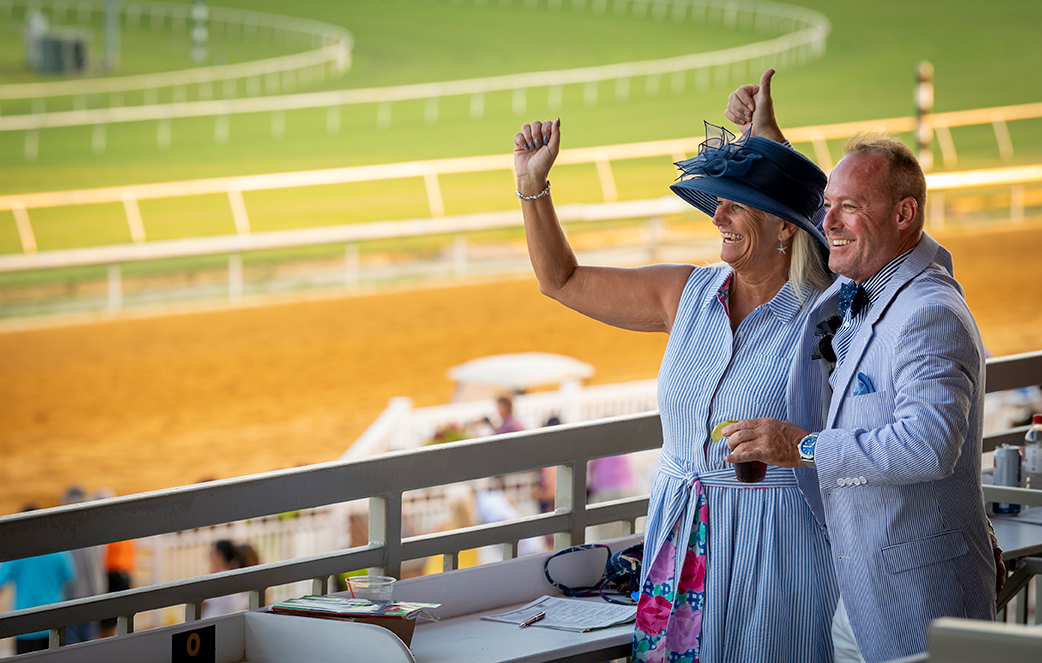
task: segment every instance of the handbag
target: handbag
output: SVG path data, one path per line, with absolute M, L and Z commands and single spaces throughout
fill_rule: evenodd
M 641 542 L 612 554 L 608 546 L 601 544 L 584 544 L 570 547 L 557 552 L 544 562 L 544 575 L 549 583 L 568 597 L 580 597 L 599 596 L 607 602 L 624 605 L 636 605 L 639 593 L 644 544 Z M 559 556 L 570 553 L 600 548 L 608 550 L 608 555 L 603 573 L 597 583 L 588 587 L 570 587 L 553 579 L 549 571 L 550 561 Z

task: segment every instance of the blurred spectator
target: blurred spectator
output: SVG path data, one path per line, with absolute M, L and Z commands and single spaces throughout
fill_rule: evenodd
M 540 513 L 548 513 L 554 511 L 555 507 L 555 489 L 556 471 L 555 467 L 541 468 L 538 480 L 531 486 L 532 497 L 537 501 Z
M 11 582 L 14 587 L 13 610 L 21 610 L 61 602 L 66 599 L 64 586 L 75 578 L 75 563 L 71 554 L 67 552 L 61 552 L 5 562 L 0 565 L 0 588 Z M 40 631 L 16 636 L 16 653 L 20 654 L 47 649 L 48 643 L 48 631 Z M 35 510 L 35 506 L 27 505 L 22 512 Z
M 131 588 L 132 584 L 131 580 L 135 565 L 135 544 L 133 540 L 116 542 L 104 546 L 102 558 L 105 574 L 105 580 L 104 591 L 113 592 L 123 591 Z M 117 618 L 104 618 L 100 623 L 99 637 L 110 637 L 116 635 L 117 623 Z M 117 496 L 114 490 L 103 487 L 96 490 L 93 495 L 94 499 L 107 499 Z
M 484 480 L 475 497 L 475 510 L 480 524 L 486 524 L 522 518 L 522 514 L 503 492 L 503 480 L 501 476 Z M 518 556 L 543 552 L 545 548 L 542 540 L 538 537 L 521 540 L 518 545 Z M 483 564 L 502 560 L 502 545 L 481 547 L 478 552 L 479 558 L 479 563 Z
M 447 487 L 445 496 L 447 508 L 449 513 L 448 518 L 435 530 L 441 532 L 476 526 L 480 523 L 476 511 L 476 504 L 474 492 L 469 486 L 461 484 Z M 467 568 L 479 564 L 478 552 L 475 548 L 458 552 L 457 568 Z M 424 575 L 441 572 L 443 568 L 443 555 L 436 555 L 427 558 L 423 571 Z
M 132 577 L 135 566 L 135 544 L 133 540 L 109 543 L 105 548 L 105 560 L 107 575 L 107 592 L 113 592 L 123 591 L 132 588 Z M 109 637 L 116 634 L 117 618 L 107 618 L 101 621 L 101 637 Z
M 227 540 L 219 540 L 214 545 L 210 553 L 211 574 L 247 567 L 259 563 L 259 557 L 253 547 L 249 545 L 236 545 Z M 201 618 L 207 618 L 249 610 L 249 592 L 242 592 L 236 594 L 226 595 L 205 600 L 202 605 Z
M 496 398 L 497 409 L 500 419 L 499 425 L 493 426 L 490 421 L 486 418 L 486 423 L 492 426 L 494 434 L 499 434 L 523 431 L 524 427 L 520 422 L 513 414 L 513 405 L 512 398 L 508 396 L 502 395 Z
M 127 541 L 116 542 L 106 545 L 104 551 L 104 559 L 107 583 L 106 588 L 107 592 L 118 592 L 132 588 L 132 577 L 135 567 L 135 543 L 132 539 Z M 117 618 L 107 618 L 101 621 L 100 637 L 110 637 L 116 634 L 117 624 Z M 95 499 L 103 499 L 115 497 L 115 492 L 110 488 L 100 488 L 95 493 Z
M 627 456 L 621 455 L 589 460 L 587 474 L 588 504 L 603 502 L 628 497 L 634 493 L 636 485 Z M 589 528 L 587 541 L 599 541 L 623 535 L 621 523 L 606 523 Z
M 104 568 L 104 546 L 95 546 L 71 551 L 75 566 L 75 578 L 65 587 L 65 596 L 67 600 L 89 597 L 104 593 L 107 587 Z M 68 626 L 66 630 L 66 644 L 73 644 L 96 639 L 100 634 L 100 623 L 96 621 Z M 83 488 L 77 485 L 71 485 L 66 490 L 62 499 L 64 506 L 86 502 L 87 496 Z
M 594 459 L 588 462 L 588 479 L 589 503 L 595 503 L 619 499 L 630 496 L 635 488 L 635 482 L 630 467 L 628 458 L 623 455 Z

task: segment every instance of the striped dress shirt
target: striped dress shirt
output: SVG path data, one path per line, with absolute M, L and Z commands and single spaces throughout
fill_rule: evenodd
M 898 270 L 912 250 L 912 248 L 894 259 L 866 281 L 863 285 L 865 293 L 865 303 L 856 315 L 852 315 L 852 309 L 847 310 L 841 325 L 834 336 L 833 344 L 837 359 L 837 366 L 841 364 L 846 355 L 850 342 L 856 335 L 862 323 L 868 316 L 874 297 L 878 297 L 885 289 L 890 280 Z M 830 386 L 835 387 L 834 381 L 830 379 Z M 849 279 L 842 279 L 842 282 L 849 282 Z

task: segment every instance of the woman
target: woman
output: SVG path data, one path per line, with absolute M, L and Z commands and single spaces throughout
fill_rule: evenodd
M 642 584 L 634 641 L 633 661 L 832 661 L 829 627 L 838 595 L 825 532 L 815 521 L 789 469 L 770 467 L 762 483 L 742 484 L 735 479 L 734 467 L 724 461 L 727 441 L 710 439 L 721 422 L 766 416 L 786 420 L 785 386 L 796 343 L 815 296 L 831 282 L 823 261 L 827 244 L 811 219 L 824 200 L 825 173 L 795 151 L 765 138 L 744 136 L 734 141 L 730 133 L 707 124 L 707 139 L 697 157 L 678 164 L 687 176 L 670 188 L 710 216 L 722 235 L 721 264 L 708 267 L 670 264 L 629 269 L 579 266 L 558 222 L 550 194 L 549 172 L 560 149 L 560 122 L 527 123 L 515 137 L 514 161 L 530 256 L 543 293 L 588 316 L 625 329 L 670 334 L 660 371 L 658 397 L 665 442 L 649 505 Z
M 217 573 L 251 566 L 259 564 L 259 558 L 254 548 L 248 544 L 236 545 L 227 540 L 218 540 L 210 550 L 210 573 Z M 249 610 L 249 592 L 236 593 L 203 600 L 201 618 L 207 618 Z

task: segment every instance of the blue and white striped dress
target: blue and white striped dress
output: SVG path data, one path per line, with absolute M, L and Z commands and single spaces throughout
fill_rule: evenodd
M 694 480 L 701 481 L 709 507 L 707 562 L 699 660 L 703 663 L 833 661 L 830 624 L 839 596 L 825 532 L 816 522 L 789 469 L 769 467 L 766 480 L 756 485 L 736 482 L 732 465 L 722 460 L 727 453 L 725 441 L 710 443 L 710 431 L 721 421 L 766 417 L 786 420 L 786 383 L 797 343 L 816 293 L 808 288 L 803 294 L 804 307 L 787 283 L 774 298 L 750 313 L 733 334 L 721 289 L 733 271 L 727 266 L 696 268 L 685 287 L 659 373 L 658 401 L 663 429 L 663 459 L 651 493 L 645 543 L 645 575 L 673 527 L 679 523 L 678 542 L 687 542 L 695 512 Z M 686 545 L 677 545 L 676 578 L 680 578 Z

